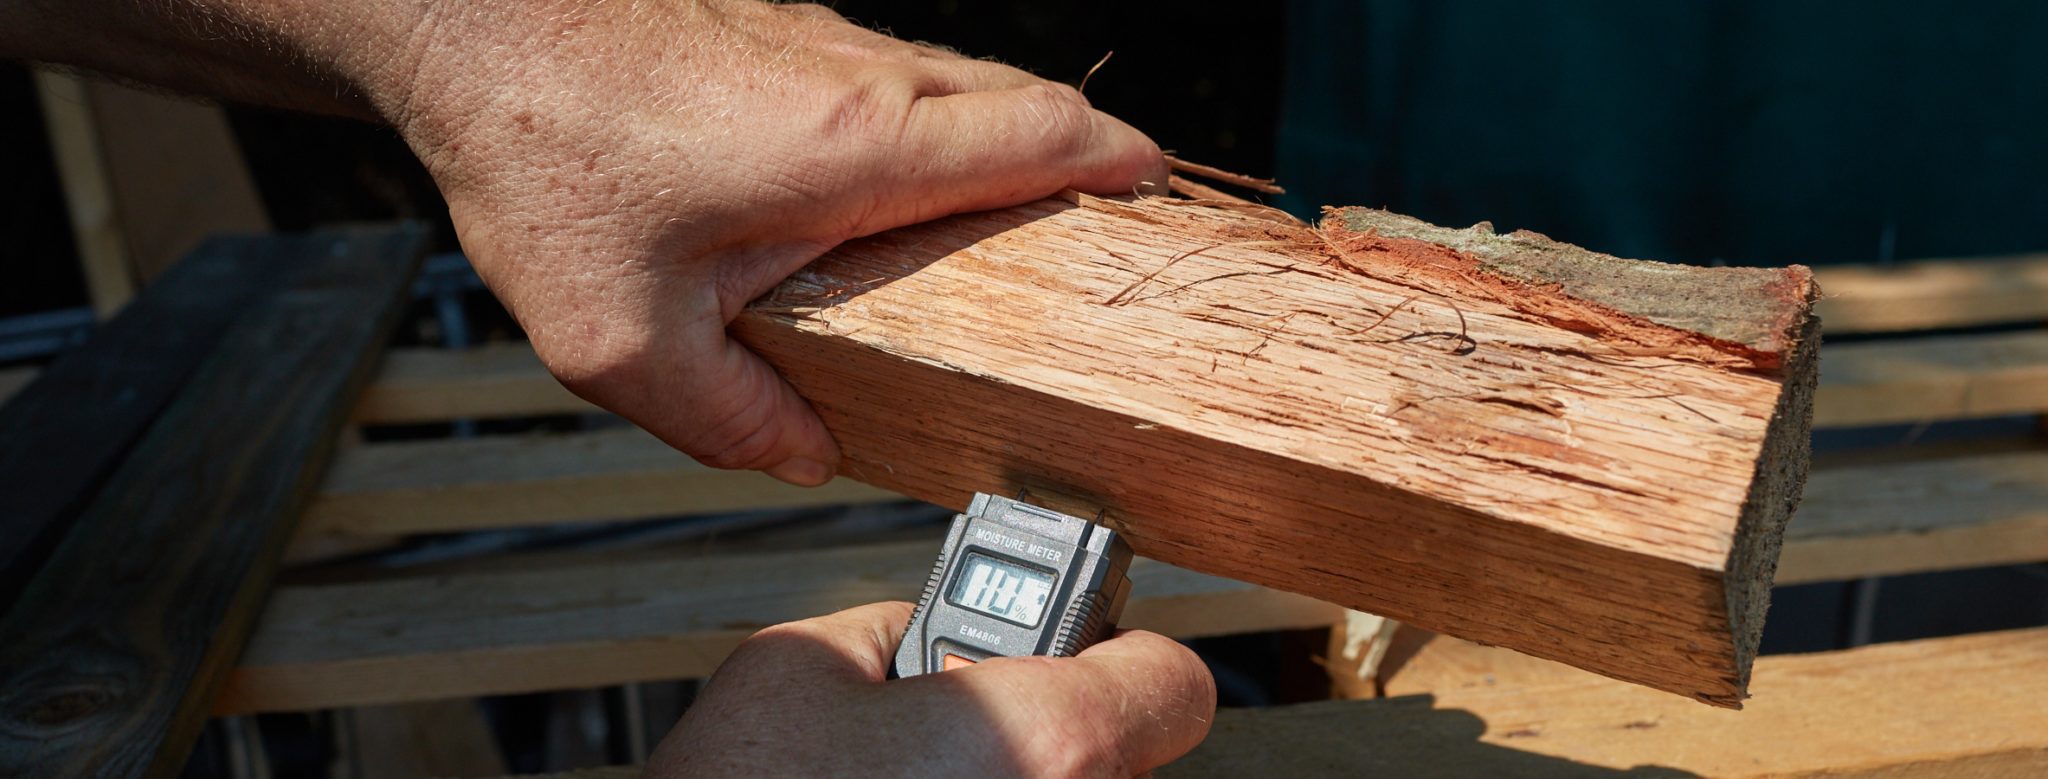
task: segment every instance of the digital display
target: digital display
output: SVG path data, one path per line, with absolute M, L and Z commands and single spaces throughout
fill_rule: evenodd
M 977 553 L 968 553 L 949 599 L 957 605 L 989 615 L 1034 627 L 1043 613 L 1054 584 L 1053 576 L 1042 571 Z

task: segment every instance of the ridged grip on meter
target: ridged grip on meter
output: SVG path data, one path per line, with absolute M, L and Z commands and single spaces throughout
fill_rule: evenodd
M 1056 657 L 1072 657 L 1106 637 L 1110 628 L 1108 611 L 1103 594 L 1095 594 L 1077 599 L 1062 617 L 1060 625 L 1048 650 L 1048 655 Z
M 947 550 L 942 549 L 928 577 L 928 581 L 914 609 L 902 640 L 905 645 L 912 642 L 912 633 L 923 623 L 922 619 L 931 606 L 932 601 L 936 596 L 950 556 Z

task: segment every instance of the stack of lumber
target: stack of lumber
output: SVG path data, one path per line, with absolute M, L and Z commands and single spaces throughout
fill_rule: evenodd
M 0 775 L 169 775 L 180 770 L 221 684 L 248 636 L 306 499 L 312 494 L 350 406 L 391 334 L 423 246 L 421 229 L 361 229 L 289 237 L 214 238 L 129 306 L 82 348 L 58 359 L 0 410 L 0 514 L 6 606 L 0 618 Z
M 1618 260 L 1522 233 L 1443 229 L 1375 210 L 1334 211 L 1319 231 L 1240 205 L 1074 198 L 926 224 L 843 245 L 751 308 L 733 328 L 812 398 L 848 454 L 843 473 L 888 492 L 844 488 L 832 500 L 899 494 L 954 505 L 974 492 L 1022 490 L 1080 512 L 1102 508 L 1145 557 L 1512 647 L 1727 706 L 1740 701 L 1782 528 L 1801 484 L 1815 346 L 1808 306 L 1816 290 L 1805 270 L 1700 269 Z M 354 536 L 651 515 L 700 502 L 708 511 L 737 505 L 711 486 L 759 478 L 694 472 L 635 432 L 605 432 L 565 439 L 366 446 L 345 455 L 308 518 L 308 532 Z M 482 415 L 588 410 L 542 379 L 528 352 L 503 347 L 450 357 L 402 352 L 358 411 L 362 422 L 419 422 L 454 412 Z M 796 505 L 814 497 L 791 489 L 746 487 L 768 505 Z

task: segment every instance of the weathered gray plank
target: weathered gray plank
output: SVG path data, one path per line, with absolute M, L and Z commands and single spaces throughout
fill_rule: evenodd
M 334 437 L 393 324 L 422 247 L 420 230 L 410 228 L 349 231 L 261 241 L 253 250 L 306 266 L 245 314 L 128 455 L 0 624 L 0 775 L 166 775 L 178 771 L 205 720 L 212 698 L 249 632 L 301 508 L 319 479 Z

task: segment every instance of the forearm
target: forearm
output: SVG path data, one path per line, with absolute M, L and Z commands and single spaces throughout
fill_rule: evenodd
M 323 0 L 0 0 L 0 57 L 73 66 L 180 91 L 272 106 L 373 119 L 380 117 L 403 100 L 401 83 L 409 79 L 419 59 L 414 32 L 423 26 L 430 6 L 416 0 L 357 0 L 349 3 Z

